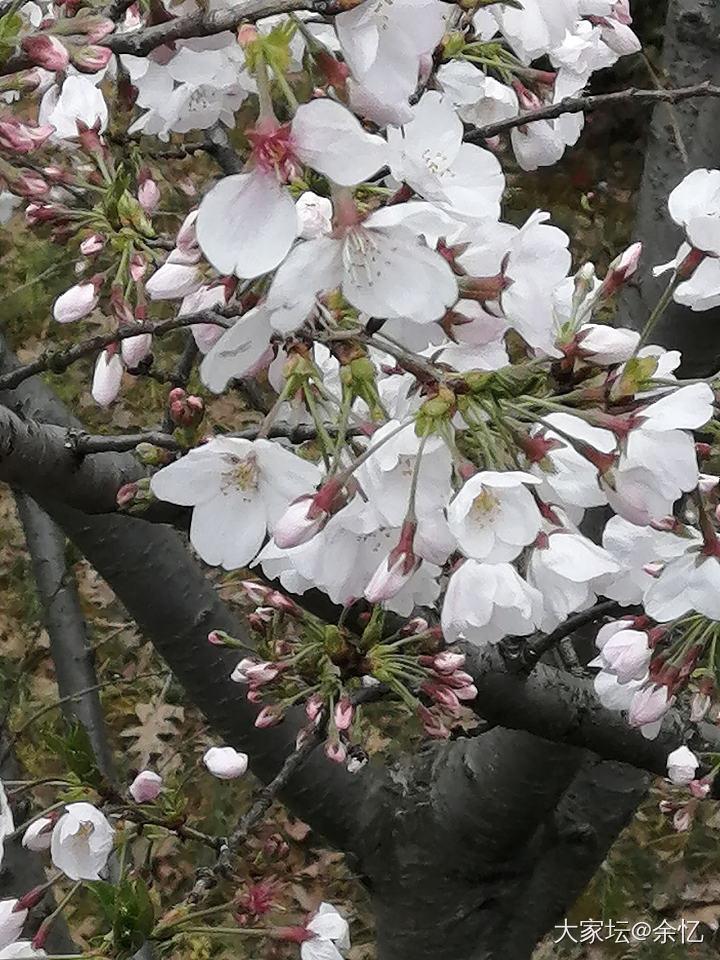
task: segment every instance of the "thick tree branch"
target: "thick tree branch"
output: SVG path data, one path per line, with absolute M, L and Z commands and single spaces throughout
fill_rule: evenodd
M 271 781 L 282 767 L 285 758 L 295 751 L 295 739 L 305 713 L 298 709 L 276 728 L 259 730 L 253 726 L 258 708 L 248 703 L 241 688 L 229 679 L 238 655 L 206 643 L 209 630 L 219 628 L 252 644 L 243 626 L 207 580 L 199 563 L 192 558 L 180 536 L 168 528 L 120 515 L 91 517 L 55 501 L 59 485 L 46 482 L 40 496 L 41 504 L 110 585 L 146 637 L 152 641 L 186 691 L 189 698 L 227 742 L 248 753 L 253 771 L 265 782 Z M 369 767 L 352 777 L 341 766 L 328 762 L 322 751 L 316 749 L 280 796 L 296 814 L 338 846 L 347 848 L 358 835 L 357 820 L 375 776 Z M 62 423 L 66 429 L 80 426 L 48 388 L 39 381 L 27 381 L 12 394 L 0 397 L 1 402 L 10 400 L 26 414 Z M 114 473 L 120 475 L 129 456 L 120 454 L 99 455 L 118 461 Z M 15 360 L 11 354 L 0 349 L 0 370 L 7 370 Z M 48 428 L 63 433 L 63 427 Z
M 465 645 L 467 659 L 465 668 L 473 677 L 479 692 L 474 704 L 481 715 L 495 724 L 514 729 L 522 729 L 549 740 L 588 749 L 605 759 L 626 763 L 658 775 L 665 775 L 667 755 L 684 741 L 687 730 L 678 711 L 669 711 L 659 737 L 653 740 L 645 739 L 639 729 L 631 728 L 620 713 L 605 709 L 597 699 L 591 681 L 576 677 L 539 662 L 530 676 L 508 671 L 506 662 L 497 646 L 491 644 L 480 650 Z
M 68 567 L 65 555 L 66 541 L 61 531 L 31 497 L 21 492 L 16 492 L 15 497 L 29 552 L 39 595 L 43 606 L 60 698 L 64 698 L 97 685 L 97 677 L 93 662 L 93 655 L 88 643 L 77 587 L 72 571 Z M 108 742 L 103 711 L 97 689 L 92 690 L 67 702 L 67 710 L 70 716 L 76 716 L 85 728 L 100 771 L 110 783 L 114 782 L 115 773 L 111 750 Z
M 68 442 L 68 432 L 66 428 L 24 420 L 6 407 L 0 407 L 0 479 L 31 494 L 52 494 L 60 500 L 90 512 L 114 512 L 117 508 L 116 496 L 120 487 L 143 476 L 146 470 L 133 455 L 103 453 L 79 459 Z

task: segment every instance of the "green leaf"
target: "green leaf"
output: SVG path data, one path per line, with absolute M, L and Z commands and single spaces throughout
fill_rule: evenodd
M 94 752 L 85 727 L 77 720 L 73 720 L 68 726 L 67 732 L 63 735 L 49 737 L 51 746 L 62 759 L 65 765 L 77 778 L 82 785 L 96 788 L 101 785 L 103 778 L 97 767 Z
M 0 61 L 6 60 L 13 52 L 17 43 L 20 31 L 23 26 L 23 21 L 20 15 L 16 12 L 10 11 L 0 18 Z

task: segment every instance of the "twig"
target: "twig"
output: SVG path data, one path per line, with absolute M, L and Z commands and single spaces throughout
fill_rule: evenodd
M 207 310 L 158 322 L 149 322 L 127 327 L 87 339 L 71 347 L 60 349 L 48 349 L 33 361 L 18 367 L 0 377 L 0 391 L 13 389 L 25 380 L 37 374 L 48 370 L 57 373 L 62 373 L 75 362 L 85 356 L 95 353 L 112 344 L 142 334 L 150 334 L 154 336 L 161 337 L 170 332 L 197 323 L 205 323 L 218 325 L 227 329 L 234 323 L 235 317 L 224 317 L 221 313 L 211 310 Z
M 320 721 L 313 729 L 303 744 L 286 758 L 280 770 L 273 780 L 260 790 L 254 802 L 247 812 L 241 817 L 234 831 L 222 846 L 217 861 L 213 867 L 198 871 L 197 878 L 188 899 L 191 904 L 198 904 L 217 882 L 219 877 L 228 875 L 231 868 L 232 858 L 251 832 L 261 821 L 278 795 L 285 787 L 292 777 L 323 739 L 326 722 Z
M 628 614 L 628 608 L 624 607 L 616 601 L 608 600 L 599 603 L 589 609 L 573 615 L 553 631 L 540 637 L 533 642 L 521 644 L 519 658 L 522 668 L 526 670 L 532 669 L 544 654 L 580 628 L 596 621 L 605 616 Z
M 5 762 L 15 744 L 31 725 L 47 713 L 88 694 L 106 687 L 128 683 L 135 683 L 140 680 L 154 678 L 163 674 L 156 672 L 141 674 L 131 679 L 119 678 L 99 682 L 90 687 L 79 690 L 70 695 L 60 698 L 56 701 L 41 708 L 32 715 L 10 736 L 6 739 L 6 743 L 0 756 L 0 766 Z
M 696 85 L 671 89 L 644 89 L 628 88 L 614 93 L 565 98 L 557 103 L 549 104 L 514 117 L 473 129 L 465 137 L 465 142 L 478 143 L 532 122 L 555 119 L 567 113 L 589 113 L 599 109 L 611 108 L 623 103 L 657 103 L 662 102 L 674 104 L 697 97 L 720 97 L 720 86 L 714 85 L 708 81 Z
M 227 31 L 234 31 L 243 21 L 252 22 L 273 15 L 280 15 L 296 11 L 309 11 L 324 15 L 338 14 L 357 6 L 362 0 L 279 0 L 245 0 L 229 9 L 208 13 L 204 10 L 155 25 L 145 27 L 128 34 L 112 34 L 100 41 L 100 45 L 108 47 L 114 54 L 130 54 L 136 56 L 145 56 L 157 47 L 182 39 L 210 36 Z M 10 57 L 0 67 L 0 75 L 6 75 L 34 67 L 34 62 L 22 51 Z M 113 11 L 118 8 L 121 0 L 113 5 Z

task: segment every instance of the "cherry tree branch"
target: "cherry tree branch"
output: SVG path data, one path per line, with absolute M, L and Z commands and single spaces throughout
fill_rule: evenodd
M 478 127 L 469 132 L 464 138 L 466 142 L 477 143 L 533 122 L 556 119 L 567 113 L 589 113 L 601 109 L 610 109 L 626 103 L 633 103 L 653 105 L 660 102 L 675 104 L 698 97 L 720 97 L 720 86 L 714 85 L 708 81 L 690 86 L 672 89 L 638 89 L 633 87 L 611 93 L 566 98 L 556 103 L 546 105 L 511 118 Z
M 307 11 L 321 15 L 331 16 L 347 11 L 358 5 L 363 0 L 245 0 L 229 9 L 208 13 L 203 8 L 194 13 L 140 29 L 128 34 L 112 34 L 101 40 L 99 45 L 106 46 L 115 54 L 130 54 L 136 56 L 145 56 L 159 46 L 172 43 L 176 40 L 210 36 L 227 31 L 234 31 L 243 22 L 255 22 L 266 17 L 302 11 Z M 0 75 L 6 75 L 30 68 L 35 64 L 24 52 L 19 52 L 7 59 L 0 67 Z M 112 11 L 115 16 L 121 13 L 121 3 L 113 4 Z
M 42 372 L 62 373 L 81 358 L 94 354 L 111 345 L 141 334 L 150 334 L 157 337 L 161 337 L 172 331 L 197 323 L 213 324 L 226 328 L 231 327 L 236 317 L 226 317 L 212 309 L 162 321 L 141 323 L 92 337 L 66 348 L 50 348 L 44 351 L 33 361 L 15 368 L 0 376 L 0 391 L 14 389 L 25 380 Z

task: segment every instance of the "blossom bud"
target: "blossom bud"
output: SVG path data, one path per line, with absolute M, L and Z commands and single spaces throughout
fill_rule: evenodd
M 148 263 L 144 256 L 138 252 L 132 255 L 129 268 L 131 277 L 133 281 L 137 282 L 143 278 L 147 270 Z
M 210 773 L 220 779 L 235 779 L 244 775 L 248 767 L 248 756 L 230 747 L 210 747 L 203 756 L 203 762 Z
M 8 177 L 8 185 L 12 192 L 18 196 L 30 199 L 40 199 L 46 195 L 50 189 L 48 184 L 43 177 L 33 171 L 27 170 L 21 170 Z
M 604 645 L 601 652 L 601 658 L 607 671 L 615 675 L 619 683 L 627 683 L 632 680 L 640 680 L 645 676 L 652 654 L 648 644 L 648 639 L 646 633 L 635 630 L 622 630 L 613 634 Z
M 146 213 L 151 214 L 158 206 L 161 197 L 159 188 L 154 180 L 148 175 L 141 183 L 138 190 L 138 200 L 143 209 Z
M 58 297 L 53 306 L 53 318 L 60 323 L 73 322 L 86 316 L 95 308 L 98 302 L 98 296 L 102 278 L 98 275 L 90 280 L 81 282 L 70 288 Z
M 692 780 L 689 785 L 690 790 L 694 798 L 701 800 L 706 799 L 710 792 L 711 784 L 704 778 L 700 780 Z
M 104 248 L 105 240 L 103 234 L 95 232 L 83 240 L 80 245 L 80 252 L 85 256 L 90 256 L 100 252 Z
M 256 687 L 262 686 L 275 680 L 281 671 L 280 666 L 267 661 L 262 662 L 254 662 L 248 665 L 244 669 L 245 677 L 249 683 Z
M 142 770 L 135 778 L 129 788 L 130 796 L 138 803 L 152 802 L 159 796 L 162 786 L 163 781 L 161 776 L 154 772 L 149 770 Z
M 456 653 L 446 650 L 436 654 L 432 661 L 433 668 L 437 673 L 450 675 L 464 666 L 466 658 L 464 654 Z
M 687 746 L 683 745 L 670 753 L 667 759 L 667 765 L 668 777 L 674 785 L 678 785 L 687 786 L 694 780 L 696 771 L 699 765 L 697 757 L 689 750 Z
M 105 68 L 112 54 L 112 52 L 109 47 L 94 45 L 89 45 L 73 48 L 71 55 L 73 66 L 83 73 L 95 73 Z
M 120 389 L 123 373 L 123 365 L 119 355 L 106 349 L 99 355 L 95 367 L 91 392 L 94 400 L 101 406 L 109 406 L 116 398 Z
M 448 739 L 450 735 L 450 730 L 434 713 L 423 705 L 419 705 L 418 710 L 418 715 L 423 725 L 424 730 L 427 735 L 436 739 Z
M 152 334 L 141 334 L 136 336 L 123 339 L 121 343 L 121 352 L 122 358 L 126 366 L 131 370 L 137 367 L 149 354 L 152 346 Z
M 654 684 L 644 687 L 635 693 L 631 702 L 629 714 L 629 721 L 631 726 L 638 727 L 654 723 L 663 717 L 670 706 L 670 701 L 668 697 L 668 690 L 663 686 Z
M 421 685 L 421 689 L 429 696 L 438 703 L 446 710 L 455 716 L 460 712 L 460 704 L 455 692 L 446 686 L 426 680 Z
M 349 698 L 347 695 L 343 695 L 335 706 L 334 715 L 334 720 L 336 728 L 340 731 L 345 731 L 349 729 L 352 723 L 354 710 Z
M 256 581 L 246 580 L 240 582 L 240 586 L 244 589 L 251 601 L 256 604 L 261 604 L 267 601 L 272 592 L 270 588 Z
M 390 552 L 388 557 L 381 562 L 364 591 L 364 596 L 369 602 L 374 604 L 390 599 L 398 594 L 409 581 L 420 566 L 421 560 L 414 554 L 413 543 L 416 526 L 416 522 L 406 522 L 402 527 L 399 544 Z
M 698 691 L 693 696 L 691 703 L 691 711 L 690 718 L 692 722 L 697 723 L 703 720 L 707 714 L 711 704 L 711 697 Z
M 312 495 L 306 495 L 291 503 L 285 512 L 275 525 L 273 531 L 273 538 L 276 544 L 282 549 L 287 549 L 308 542 L 324 527 L 330 516 L 323 511 L 319 511 L 312 517 L 311 513 L 316 499 Z
M 279 706 L 270 705 L 263 708 L 258 714 L 255 720 L 255 727 L 261 729 L 267 728 L 280 722 L 283 717 L 283 709 Z
M 328 739 L 325 744 L 325 755 L 332 761 L 339 764 L 344 764 L 347 757 L 347 753 L 345 745 L 341 741 L 334 739 Z
M 50 71 L 56 72 L 65 70 L 69 64 L 70 60 L 68 52 L 62 42 L 56 37 L 49 34 L 41 34 L 41 35 L 25 37 L 22 42 L 22 47 L 35 64 Z
M 46 141 L 55 129 L 49 124 L 35 126 L 23 123 L 13 117 L 5 117 L 0 120 L 0 146 L 7 150 L 20 154 L 27 154 Z
M 50 848 L 52 831 L 57 818 L 53 816 L 46 816 L 32 822 L 23 835 L 22 844 L 26 849 L 36 852 L 40 852 Z
M 191 258 L 199 259 L 201 255 L 197 242 L 195 225 L 197 218 L 198 210 L 193 210 L 187 215 L 176 236 L 176 250 L 186 258 L 186 262 L 190 262 Z
M 332 204 L 329 199 L 319 196 L 311 191 L 305 191 L 298 199 L 295 204 L 298 222 L 299 236 L 305 239 L 316 239 L 323 236 L 328 236 L 332 230 Z
M 636 272 L 642 251 L 642 243 L 634 243 L 610 264 L 607 275 L 600 289 L 599 297 L 607 297 L 611 295 L 625 283 Z
M 311 722 L 316 720 L 322 710 L 324 703 L 320 694 L 316 693 L 311 696 L 306 702 L 305 707 L 306 716 Z
M 691 825 L 693 819 L 691 810 L 687 807 L 683 807 L 674 814 L 673 821 L 673 827 L 678 832 L 683 832 L 688 830 Z

